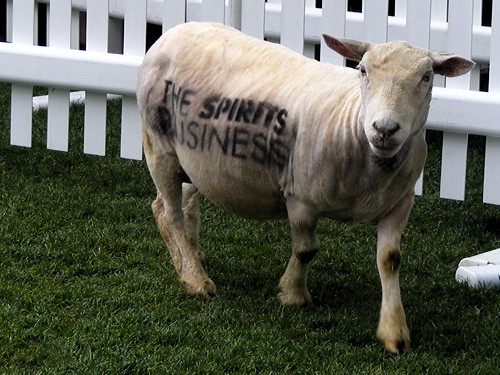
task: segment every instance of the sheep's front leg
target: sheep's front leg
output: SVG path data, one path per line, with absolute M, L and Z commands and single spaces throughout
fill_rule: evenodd
M 401 300 L 399 280 L 399 271 L 401 263 L 400 244 L 400 239 L 408 218 L 413 202 L 413 193 L 402 199 L 394 209 L 385 217 L 379 221 L 378 226 L 377 257 L 377 265 L 380 276 L 382 288 L 382 301 L 377 335 L 389 352 L 398 353 L 409 351 L 410 341 L 410 337 L 406 322 L 405 314 Z
M 285 272 L 280 281 L 281 292 L 278 296 L 284 305 L 299 305 L 312 304 L 312 300 L 309 292 L 307 288 L 307 276 L 309 265 L 319 249 L 319 243 L 316 232 L 317 220 L 317 216 L 308 206 L 297 201 L 287 202 L 288 215 L 291 229 L 292 249 L 292 255 Z

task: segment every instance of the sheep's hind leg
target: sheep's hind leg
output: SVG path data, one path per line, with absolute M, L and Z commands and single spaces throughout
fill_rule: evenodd
M 175 268 L 178 274 L 180 281 L 186 288 L 188 293 L 208 297 L 214 296 L 216 292 L 215 284 L 207 275 L 201 264 L 198 246 L 198 214 L 197 191 L 195 187 L 186 186 L 183 194 L 181 169 L 176 158 L 166 154 L 158 155 L 147 153 L 149 168 L 158 190 L 157 198 L 152 204 L 152 209 L 160 232 L 169 250 Z
M 193 184 L 183 183 L 182 208 L 183 210 L 185 227 L 188 240 L 191 245 L 195 250 L 195 254 L 197 255 L 201 262 L 204 262 L 206 258 L 203 252 L 199 250 L 199 219 L 200 215 L 199 206 L 199 196 L 200 194 L 198 190 Z

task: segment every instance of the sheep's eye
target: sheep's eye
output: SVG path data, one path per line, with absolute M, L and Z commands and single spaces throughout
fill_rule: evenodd
M 362 76 L 365 76 L 366 74 L 366 68 L 362 65 L 358 65 L 358 70 Z
M 431 78 L 431 74 L 432 73 L 428 72 L 422 77 L 422 81 L 427 83 L 430 82 Z

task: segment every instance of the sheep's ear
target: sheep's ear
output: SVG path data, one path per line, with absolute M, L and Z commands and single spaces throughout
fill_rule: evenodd
M 476 64 L 472 61 L 464 58 L 453 54 L 431 53 L 431 57 L 433 62 L 433 69 L 435 73 L 448 77 L 453 77 L 457 76 L 462 75 L 470 71 Z
M 373 46 L 369 43 L 350 39 L 336 38 L 323 34 L 323 37 L 328 47 L 329 47 L 341 55 L 351 60 L 360 62 L 363 57 L 363 55 Z

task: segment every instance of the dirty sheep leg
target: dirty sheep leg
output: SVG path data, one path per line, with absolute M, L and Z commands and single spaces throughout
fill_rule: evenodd
M 193 184 L 183 183 L 182 186 L 182 208 L 184 216 L 184 223 L 187 237 L 190 244 L 195 249 L 195 253 L 203 263 L 205 260 L 205 254 L 199 250 L 199 224 L 200 220 L 199 199 L 200 194 L 197 188 Z
M 201 295 L 205 297 L 211 297 L 215 295 L 216 289 L 215 285 L 208 277 L 201 264 L 200 256 L 200 252 L 197 245 L 197 234 L 193 236 L 193 222 L 192 218 L 185 219 L 181 206 L 181 190 L 179 187 L 178 191 L 172 191 L 166 190 L 162 192 L 158 192 L 157 198 L 152 204 L 152 209 L 158 225 L 159 230 L 170 252 L 173 263 L 181 282 L 190 294 Z M 186 227 L 190 227 L 189 233 Z
M 215 295 L 216 289 L 215 285 L 208 277 L 201 264 L 198 246 L 198 205 L 196 188 L 186 187 L 183 199 L 182 177 L 180 165 L 176 155 L 172 152 L 155 153 L 152 146 L 145 136 L 145 152 L 150 172 L 158 191 L 156 200 L 152 204 L 152 210 L 160 232 L 169 250 L 175 268 L 181 282 L 186 288 L 188 293 L 210 297 Z M 183 210 L 183 201 L 185 205 Z
M 292 249 L 292 255 L 285 272 L 280 281 L 280 285 L 281 291 L 279 295 L 281 302 L 285 305 L 299 305 L 312 304 L 312 300 L 309 292 L 307 288 L 307 276 L 309 265 L 316 254 L 319 246 L 319 241 L 316 234 L 317 216 L 305 205 L 300 202 L 295 201 L 287 203 L 288 214 L 291 229 Z
M 408 351 L 410 344 L 410 336 L 401 299 L 399 280 L 399 270 L 401 262 L 400 245 L 401 234 L 406 224 L 413 202 L 413 195 L 408 195 L 400 201 L 398 205 L 385 217 L 378 224 L 377 259 L 377 265 L 381 281 L 382 289 L 382 300 L 379 323 L 377 331 L 377 336 L 382 342 L 386 349 L 394 353 L 400 353 Z

